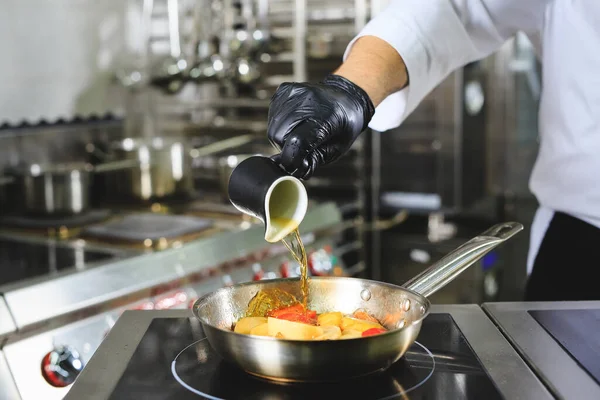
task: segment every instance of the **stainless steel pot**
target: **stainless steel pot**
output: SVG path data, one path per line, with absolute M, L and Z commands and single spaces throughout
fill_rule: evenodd
M 86 212 L 90 205 L 90 189 L 93 173 L 107 172 L 132 167 L 132 163 L 120 162 L 105 163 L 94 166 L 83 162 L 48 164 L 44 165 L 34 164 L 19 168 L 13 169 L 14 178 L 21 187 L 22 195 L 22 207 L 27 214 L 48 216 L 75 215 Z
M 127 138 L 113 144 L 110 152 L 107 157 L 113 160 L 136 162 L 137 166 L 131 169 L 111 173 L 106 175 L 107 193 L 113 193 L 119 199 L 123 197 L 144 201 L 161 199 L 176 195 L 190 195 L 193 190 L 193 179 L 191 168 L 193 158 L 206 156 L 219 151 L 223 151 L 233 147 L 242 145 L 254 139 L 255 135 L 244 135 L 220 141 L 200 148 L 193 148 L 186 139 L 170 137 L 136 138 Z
M 308 306 L 318 312 L 335 311 L 350 314 L 359 309 L 365 310 L 384 324 L 389 332 L 371 337 L 343 340 L 321 341 L 297 341 L 239 334 L 230 329 L 238 319 L 244 316 L 249 302 L 260 289 L 279 288 L 300 297 L 299 279 L 280 279 L 240 284 L 218 290 L 197 300 L 193 307 L 193 312 L 200 322 L 210 344 L 219 355 L 251 374 L 271 380 L 286 381 L 334 381 L 358 377 L 386 369 L 401 358 L 418 336 L 422 322 L 429 312 L 431 303 L 425 298 L 440 289 L 488 252 L 523 229 L 520 223 L 503 223 L 493 227 L 458 248 L 401 287 L 389 284 L 361 279 L 340 277 L 310 278 Z

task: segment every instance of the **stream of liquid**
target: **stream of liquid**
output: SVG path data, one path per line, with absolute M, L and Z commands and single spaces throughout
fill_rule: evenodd
M 258 292 L 249 303 L 246 316 L 263 316 L 267 315 L 269 311 L 278 309 L 296 304 L 299 302 L 293 295 L 280 289 L 266 289 Z M 308 294 L 308 262 L 306 252 L 298 229 L 295 229 L 292 233 L 282 240 L 282 242 L 290 252 L 293 259 L 300 265 L 301 273 L 301 277 L 300 281 L 302 298 L 301 301 L 304 307 L 307 308 Z M 283 221 L 280 226 L 285 226 L 286 223 L 294 223 Z
M 298 229 L 295 229 L 290 235 L 282 240 L 283 244 L 288 248 L 293 258 L 301 267 L 301 284 L 302 302 L 305 308 L 307 307 L 308 293 L 308 264 L 306 252 Z

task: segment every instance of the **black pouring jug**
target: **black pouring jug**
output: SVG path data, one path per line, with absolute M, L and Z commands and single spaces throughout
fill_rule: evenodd
M 262 156 L 253 156 L 244 160 L 232 171 L 228 185 L 228 193 L 231 203 L 239 210 L 260 220 L 264 223 L 265 231 L 264 237 L 266 241 L 273 243 L 281 240 L 297 229 L 306 215 L 308 204 L 308 197 L 306 189 L 300 180 L 288 174 L 280 165 L 270 158 Z

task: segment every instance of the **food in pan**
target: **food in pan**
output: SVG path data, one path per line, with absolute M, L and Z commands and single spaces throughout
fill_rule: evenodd
M 324 340 L 351 339 L 376 335 L 387 332 L 387 329 L 372 316 L 363 310 L 359 310 L 350 315 L 345 315 L 340 312 L 326 312 L 318 315 L 316 311 L 305 308 L 301 302 L 290 305 L 267 309 L 267 306 L 261 309 L 265 313 L 261 316 L 253 315 L 244 317 L 237 321 L 232 330 L 237 333 L 261 336 L 268 336 L 282 339 L 297 340 Z M 272 298 L 259 293 L 258 298 L 266 297 Z M 292 295 L 287 295 L 286 300 Z
M 282 241 L 301 268 L 301 277 L 300 281 L 302 297 L 301 302 L 288 292 L 278 289 L 260 290 L 249 303 L 246 316 L 237 321 L 232 330 L 237 333 L 293 340 L 326 340 L 349 339 L 376 335 L 387 331 L 378 320 L 363 310 L 359 310 L 350 315 L 344 315 L 340 312 L 327 312 L 318 315 L 316 311 L 307 308 L 308 290 L 307 256 L 298 229 Z

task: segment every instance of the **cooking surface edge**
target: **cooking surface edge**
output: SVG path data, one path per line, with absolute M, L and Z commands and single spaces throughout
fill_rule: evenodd
M 480 308 L 474 305 L 460 306 L 433 306 L 432 313 L 449 313 L 499 390 L 505 398 L 547 399 L 552 398 L 545 388 L 496 329 Z M 151 311 L 125 312 L 90 361 L 67 395 L 66 400 L 82 398 L 93 399 L 107 399 L 114 390 L 137 347 L 154 318 L 193 318 L 191 312 L 187 310 L 173 311 Z
M 482 307 L 527 363 L 535 369 L 539 377 L 552 392 L 559 398 L 572 399 L 600 399 L 600 386 L 579 364 L 544 328 L 541 324 L 532 317 L 528 311 L 533 310 L 560 310 L 585 309 L 600 310 L 600 301 L 566 301 L 564 302 L 528 302 L 485 303 Z

